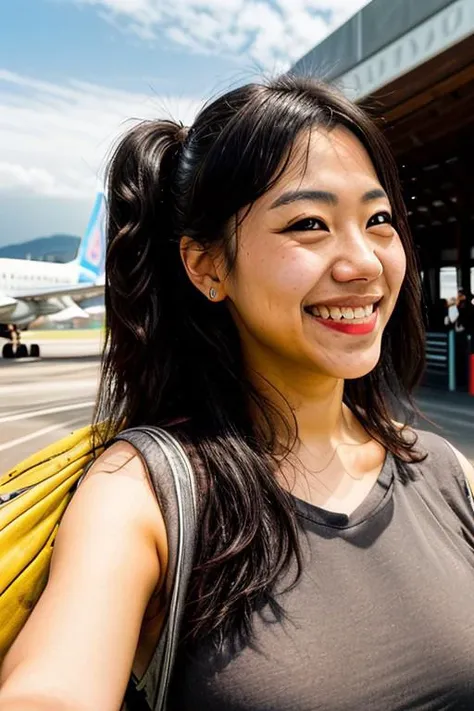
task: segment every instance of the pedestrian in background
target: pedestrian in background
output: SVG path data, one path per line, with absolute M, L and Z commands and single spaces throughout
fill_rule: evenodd
M 389 402 L 405 400 L 422 373 L 424 348 L 419 275 L 394 161 L 384 138 L 364 112 L 331 87 L 315 81 L 287 76 L 273 81 L 240 87 L 204 107 L 189 130 L 169 120 L 147 121 L 132 129 L 118 146 L 110 166 L 106 304 L 109 330 L 96 417 L 110 420 L 111 435 L 123 425 L 160 424 L 181 439 L 194 462 L 200 501 L 200 525 L 185 621 L 169 699 L 169 711 L 409 711 L 468 711 L 474 707 L 474 518 L 465 483 L 473 468 L 440 437 L 411 429 L 407 421 L 395 422 Z M 127 443 L 115 443 L 96 461 L 73 499 L 60 528 L 48 587 L 4 663 L 0 711 L 118 711 L 131 676 L 146 705 L 158 683 L 154 655 L 164 615 L 162 588 L 168 557 L 168 535 L 143 462 Z
M 469 293 L 467 295 L 463 288 L 459 288 L 456 303 L 458 311 L 458 317 L 456 321 L 456 330 L 460 332 L 466 332 L 469 334 L 474 334 L 474 314 L 473 295 Z
M 449 303 L 447 299 L 440 298 L 436 302 L 431 311 L 429 317 L 429 330 L 442 332 L 448 329 L 452 326 L 449 315 Z

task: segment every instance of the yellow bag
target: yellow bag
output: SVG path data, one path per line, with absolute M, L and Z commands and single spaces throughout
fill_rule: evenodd
M 31 456 L 5 474 L 0 476 L 0 663 L 24 624 L 46 585 L 54 542 L 60 520 L 85 469 L 102 450 L 93 448 L 91 426 L 87 426 Z

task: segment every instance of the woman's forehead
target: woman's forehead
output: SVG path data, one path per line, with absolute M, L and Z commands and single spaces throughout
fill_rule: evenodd
M 355 135 L 343 127 L 337 127 L 329 131 L 319 128 L 298 136 L 287 165 L 277 181 L 261 199 L 261 206 L 272 204 L 282 192 L 294 189 L 332 189 L 343 192 L 357 190 L 364 190 L 380 186 L 380 182 L 371 159 L 366 149 Z

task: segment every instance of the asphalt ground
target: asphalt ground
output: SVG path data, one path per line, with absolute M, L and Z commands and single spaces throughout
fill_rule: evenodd
M 28 359 L 17 361 L 0 359 L 0 472 L 4 472 L 32 453 L 68 434 L 72 431 L 90 422 L 98 379 L 101 342 L 99 335 L 83 337 L 69 335 L 65 338 L 41 338 L 38 334 L 34 340 L 40 343 L 42 350 L 42 360 Z M 474 397 L 425 390 L 418 393 L 418 403 L 429 421 L 420 420 L 418 424 L 424 429 L 430 429 L 447 438 L 474 462 Z
M 42 359 L 0 360 L 0 472 L 6 471 L 30 454 L 67 435 L 72 431 L 90 422 L 97 388 L 101 345 L 98 337 L 92 339 L 42 340 L 38 337 L 34 340 L 41 345 Z

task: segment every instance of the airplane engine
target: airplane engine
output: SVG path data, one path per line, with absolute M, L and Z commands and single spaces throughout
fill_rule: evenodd
M 0 323 L 8 324 L 12 323 L 16 325 L 20 328 L 27 326 L 39 316 L 37 305 L 35 302 L 27 302 L 19 300 L 9 299 L 14 303 L 6 304 L 0 303 Z

